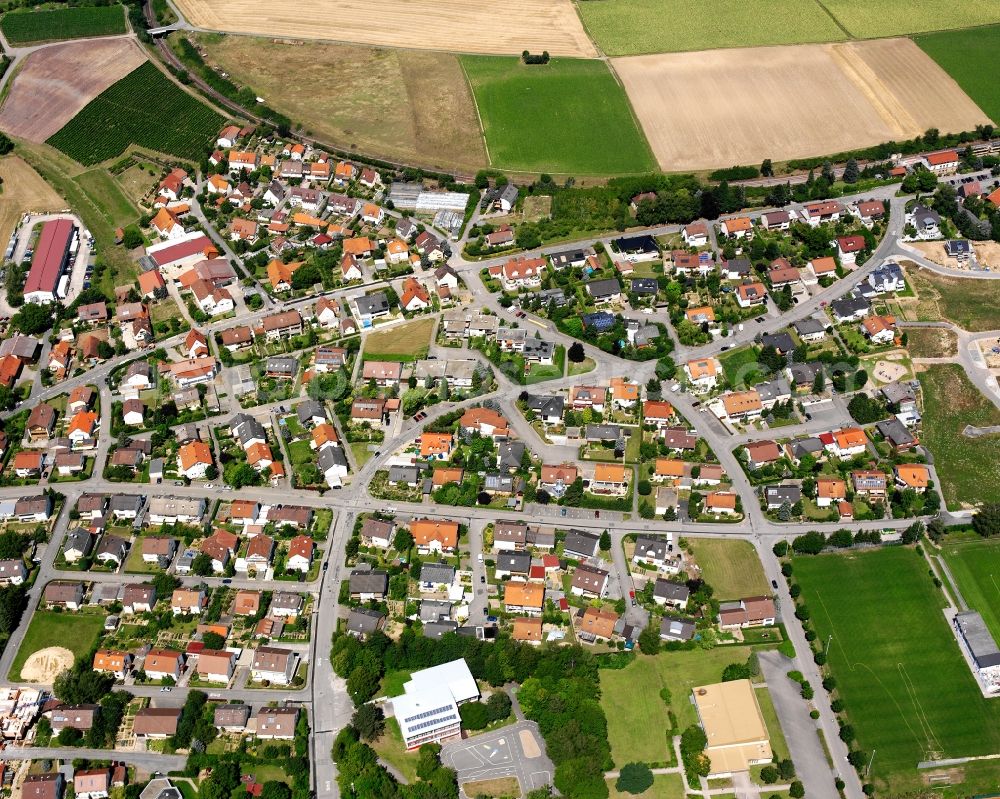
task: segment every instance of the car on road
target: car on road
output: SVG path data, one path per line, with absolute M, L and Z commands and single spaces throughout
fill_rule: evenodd
M 184 481 L 178 480 L 179 481 L 174 481 L 174 486 L 183 486 L 185 485 Z
M 427 413 L 425 411 L 421 411 L 414 415 L 413 419 L 417 422 L 421 421 L 427 417 Z
M 772 580 L 771 583 L 773 589 L 776 590 L 778 589 L 778 584 L 776 580 Z
M 731 347 L 730 345 L 726 345 L 722 347 L 721 346 L 721 351 L 726 351 L 732 348 Z
M 160 692 L 168 693 L 172 690 L 170 686 L 165 686 L 161 687 Z
M 701 401 L 696 401 L 692 403 L 692 407 L 697 408 L 701 406 Z
M 324 562 L 322 568 L 323 571 L 327 571 L 329 566 L 329 562 Z
M 560 516 L 566 517 L 567 513 L 567 508 L 564 507 L 560 509 Z
M 595 511 L 594 516 L 595 520 L 597 518 L 600 518 L 600 511 Z
M 754 319 L 754 321 L 758 323 L 762 323 L 766 320 L 764 316 L 760 316 Z
M 478 555 L 478 560 L 481 564 L 483 561 L 483 555 L 484 554 L 480 553 Z
M 211 489 L 215 488 L 215 485 L 211 483 L 210 483 L 205 486 L 206 489 Z
M 481 575 L 480 580 L 481 584 L 485 584 L 486 583 L 486 579 L 485 575 Z
M 235 488 L 231 485 L 224 485 L 223 488 L 224 491 L 231 491 Z
M 483 615 L 486 616 L 488 615 L 488 610 L 485 606 L 482 610 Z

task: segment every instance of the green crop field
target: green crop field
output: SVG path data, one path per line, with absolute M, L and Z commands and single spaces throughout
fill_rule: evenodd
M 5 14 L 0 20 L 0 29 L 11 44 L 18 44 L 119 34 L 127 33 L 123 8 L 119 5 L 106 6 L 75 7 L 33 11 L 18 11 Z
M 915 37 L 916 43 L 953 78 L 973 101 L 996 123 L 1000 119 L 1000 83 L 996 79 L 995 69 L 996 55 L 1000 46 L 1000 26 L 935 33 Z
M 924 408 L 921 441 L 933 454 L 937 474 L 948 507 L 954 509 L 979 503 L 1000 501 L 1000 484 L 997 479 L 996 464 L 1000 463 L 1000 435 L 989 435 L 976 438 L 968 438 L 962 433 L 967 425 L 982 427 L 1000 425 L 1000 412 L 969 380 L 959 364 L 937 364 L 929 367 L 918 375 L 923 391 Z
M 496 167 L 513 170 L 555 172 L 564 174 L 599 175 L 646 172 L 656 168 L 656 163 L 635 119 L 625 94 L 605 63 L 595 60 L 556 59 L 545 65 L 526 66 L 514 57 L 462 56 L 462 64 L 471 84 L 484 130 L 490 161 Z
M 133 145 L 191 160 L 200 160 L 211 139 L 226 121 L 223 117 L 172 82 L 151 63 L 147 62 L 102 92 L 46 142 L 84 165 L 93 165 L 117 156 Z
M 942 550 L 944 558 L 963 598 L 970 608 L 979 611 L 996 640 L 1000 640 L 1000 542 L 985 540 L 946 544 Z
M 1000 4 L 975 0 L 908 0 L 904 4 L 894 0 L 873 0 L 869 3 L 858 0 L 823 0 L 823 5 L 852 36 L 860 38 L 874 38 L 985 25 L 1000 22 Z
M 705 0 L 696 4 L 677 0 L 581 0 L 577 7 L 588 32 L 606 54 L 616 56 L 763 45 L 810 43 L 845 39 L 846 34 L 815 0 L 747 0 L 737 3 L 726 0 Z
M 915 765 L 921 760 L 981 755 L 1000 751 L 1000 705 L 984 699 L 941 610 L 945 600 L 928 575 L 926 563 L 913 549 L 899 547 L 856 553 L 795 558 L 794 571 L 820 642 L 830 640 L 829 663 L 861 749 L 867 753 L 876 750 L 871 780 L 882 794 L 897 795 L 924 787 Z M 965 795 L 990 785 L 971 786 Z

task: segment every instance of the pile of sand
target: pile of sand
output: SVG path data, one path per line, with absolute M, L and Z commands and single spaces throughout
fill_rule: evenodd
M 21 680 L 28 682 L 37 682 L 47 684 L 53 683 L 55 678 L 63 671 L 73 666 L 74 656 L 70 650 L 63 647 L 49 647 L 35 652 L 29 656 L 21 669 Z

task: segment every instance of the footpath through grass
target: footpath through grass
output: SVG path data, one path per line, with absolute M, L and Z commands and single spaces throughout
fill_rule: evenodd
M 94 614 L 78 612 L 57 612 L 49 610 L 35 610 L 20 647 L 13 661 L 10 672 L 10 679 L 14 681 L 20 680 L 22 667 L 29 656 L 38 651 L 50 647 L 64 647 L 75 654 L 88 652 L 97 640 L 103 628 L 105 618 L 104 614 Z
M 482 123 L 492 166 L 505 169 L 583 175 L 603 175 L 655 171 L 656 163 L 634 117 L 625 92 L 602 60 L 556 59 L 545 65 L 525 65 L 516 57 L 463 56 L 461 60 L 472 87 Z
M 973 438 L 962 435 L 966 426 L 986 427 L 1000 425 L 1000 412 L 969 379 L 959 364 L 941 364 L 929 367 L 918 375 L 922 387 L 924 406 L 921 441 L 933 453 L 935 466 L 948 508 L 954 509 L 979 503 L 1000 501 L 1000 434 Z
M 924 788 L 916 764 L 922 760 L 981 755 L 1000 751 L 1000 704 L 983 698 L 942 612 L 943 597 L 928 575 L 926 562 L 912 548 L 888 547 L 871 551 L 795 558 L 794 579 L 799 583 L 819 640 L 830 640 L 829 665 L 843 699 L 860 748 L 867 753 L 877 749 L 871 779 L 880 793 L 896 795 Z M 990 785 L 970 786 L 969 794 L 977 791 Z
M 127 33 L 123 6 L 115 4 L 110 6 L 95 6 L 73 7 L 28 11 L 17 11 L 4 14 L 0 21 L 0 28 L 9 42 L 14 45 L 39 42 L 120 34 Z

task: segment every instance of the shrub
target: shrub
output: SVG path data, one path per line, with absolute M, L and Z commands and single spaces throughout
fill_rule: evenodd
M 628 763 L 620 769 L 620 774 L 615 785 L 617 791 L 635 794 L 641 794 L 650 788 L 653 784 L 653 773 L 645 763 Z

